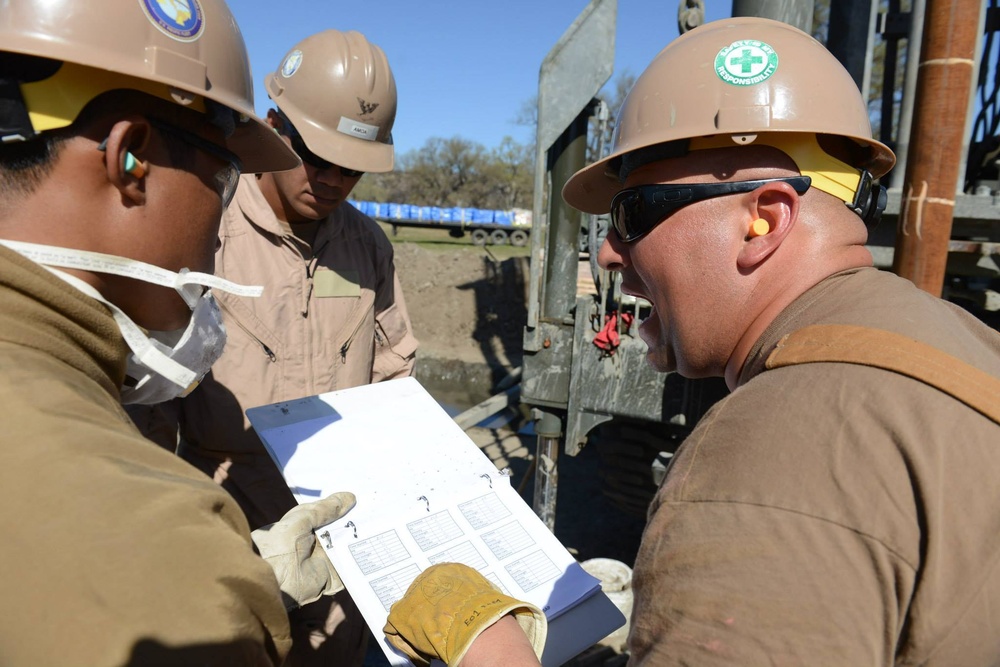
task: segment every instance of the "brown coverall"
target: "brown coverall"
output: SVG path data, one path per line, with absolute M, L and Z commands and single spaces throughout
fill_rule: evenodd
M 36 264 L 0 246 L 0 443 L 4 455 L 0 470 L 0 571 L 3 577 L 0 611 L 0 664 L 33 666 L 188 664 L 279 665 L 290 645 L 288 621 L 272 569 L 252 551 L 246 522 L 235 502 L 194 468 L 140 436 L 121 407 L 118 394 L 129 352 L 108 309 Z
M 707 414 L 679 450 L 653 503 L 634 572 L 635 602 L 629 648 L 635 665 L 996 665 L 1000 659 L 1000 476 L 1000 426 L 966 405 L 921 382 L 885 370 L 844 363 L 815 363 L 765 370 L 765 360 L 783 335 L 814 324 L 852 324 L 897 332 L 935 347 L 1000 378 L 1000 335 L 954 305 L 929 296 L 904 280 L 872 268 L 838 273 L 801 296 L 774 321 L 750 353 L 736 390 Z

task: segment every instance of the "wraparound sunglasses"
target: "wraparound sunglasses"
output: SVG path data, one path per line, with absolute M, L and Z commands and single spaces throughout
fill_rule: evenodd
M 631 243 L 646 234 L 675 211 L 695 202 L 731 194 L 751 192 L 768 183 L 783 182 L 790 184 L 798 194 L 804 194 L 812 184 L 809 176 L 792 177 L 715 183 L 673 184 L 660 184 L 642 185 L 617 192 L 611 203 L 611 223 L 619 239 L 625 243 Z

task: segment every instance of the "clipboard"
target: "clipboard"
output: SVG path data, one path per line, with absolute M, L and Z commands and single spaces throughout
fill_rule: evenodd
M 624 616 L 601 590 L 599 580 L 585 572 L 514 490 L 509 481 L 414 378 L 405 378 L 249 409 L 246 414 L 300 504 L 339 491 L 352 491 L 359 502 L 345 517 L 315 531 L 390 663 L 402 667 L 412 663 L 385 640 L 382 630 L 389 609 L 419 573 L 432 563 L 458 561 L 476 568 L 510 596 L 537 604 L 546 614 L 550 626 L 542 660 L 543 667 L 557 667 L 626 623 Z

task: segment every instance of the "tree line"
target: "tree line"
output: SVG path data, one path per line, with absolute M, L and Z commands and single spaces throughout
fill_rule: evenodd
M 507 210 L 515 208 L 532 208 L 534 153 L 532 146 L 520 144 L 508 136 L 496 148 L 488 149 L 479 143 L 458 137 L 428 139 L 423 147 L 400 156 L 395 171 L 382 174 L 367 174 L 355 188 L 352 197 L 359 200 L 406 203 L 444 207 L 451 206 Z

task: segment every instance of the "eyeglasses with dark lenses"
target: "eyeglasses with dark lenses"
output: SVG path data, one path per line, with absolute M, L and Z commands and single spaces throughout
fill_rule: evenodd
M 194 133 L 157 118 L 148 117 L 150 124 L 160 131 L 171 135 L 192 146 L 209 154 L 226 164 L 214 175 L 214 181 L 224 208 L 228 206 L 232 199 L 237 188 L 242 167 L 241 161 L 236 155 L 222 147 L 209 141 Z
M 643 185 L 623 190 L 616 194 L 611 203 L 611 223 L 618 237 L 623 243 L 630 243 L 640 238 L 678 209 L 699 201 L 731 194 L 751 192 L 768 183 L 783 182 L 790 184 L 798 194 L 804 194 L 812 184 L 809 176 L 792 177 L 715 183 L 669 184 Z
M 346 178 L 359 178 L 366 172 L 349 169 L 326 160 L 312 152 L 306 145 L 298 131 L 283 113 L 279 112 L 278 113 L 282 120 L 284 128 L 290 140 L 292 149 L 300 158 L 304 163 L 309 165 L 320 171 L 326 170 L 336 166 L 339 170 L 342 176 Z

